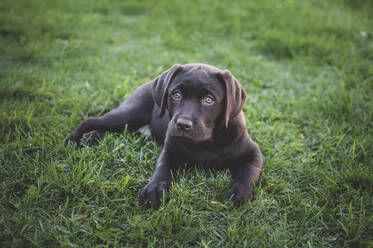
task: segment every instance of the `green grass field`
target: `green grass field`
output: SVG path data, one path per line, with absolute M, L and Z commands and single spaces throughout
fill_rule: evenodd
M 308 1 L 304 0 L 224 1 L 215 0 L 179 1 L 154 0 L 138 1 L 41 1 L 1 0 L 0 8 L 0 247 L 295 247 L 373 247 L 373 2 L 369 0 Z M 248 204 L 237 208 L 230 202 L 221 200 L 230 182 L 229 171 L 186 170 L 175 174 L 168 201 L 158 209 L 139 206 L 137 193 L 150 179 L 161 148 L 150 138 L 126 132 L 121 135 L 108 134 L 98 145 L 77 149 L 72 146 L 65 148 L 62 143 L 71 130 L 85 118 L 84 112 L 115 107 L 138 86 L 151 80 L 174 63 L 200 62 L 231 70 L 245 88 L 249 96 L 244 108 L 249 133 L 260 146 L 265 157 L 264 169 L 253 199 Z

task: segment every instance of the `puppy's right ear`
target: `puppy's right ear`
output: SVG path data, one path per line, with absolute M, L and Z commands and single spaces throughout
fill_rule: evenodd
M 161 110 L 159 116 L 160 118 L 164 115 L 167 104 L 168 90 L 171 83 L 175 76 L 181 71 L 182 67 L 182 65 L 178 64 L 176 64 L 173 66 L 168 70 L 164 72 L 156 78 L 153 81 L 152 89 L 152 93 L 153 99 L 158 106 Z

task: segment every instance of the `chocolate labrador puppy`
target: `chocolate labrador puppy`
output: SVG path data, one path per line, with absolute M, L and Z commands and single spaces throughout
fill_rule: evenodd
M 98 118 L 90 118 L 83 122 L 70 134 L 65 142 L 65 146 L 70 142 L 80 143 L 83 136 L 87 134 L 99 136 L 107 131 L 121 132 L 125 127 L 133 131 L 148 125 L 152 134 L 158 142 L 164 143 L 154 174 L 150 182 L 139 191 L 140 202 L 156 206 L 162 202 L 164 193 L 168 192 L 171 182 L 170 170 L 174 170 L 186 164 L 199 164 L 205 168 L 223 169 L 229 168 L 233 176 L 233 182 L 224 199 L 232 198 L 235 204 L 240 205 L 246 203 L 253 193 L 254 184 L 258 182 L 263 163 L 262 154 L 257 144 L 251 140 L 247 131 L 244 116 L 242 110 L 246 97 L 246 92 L 233 75 L 227 70 L 221 70 L 210 65 L 193 63 L 182 65 L 177 64 L 154 79 L 138 88 L 118 107 Z

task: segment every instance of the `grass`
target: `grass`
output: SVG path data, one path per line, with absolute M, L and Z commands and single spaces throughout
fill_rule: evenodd
M 136 247 L 368 247 L 373 245 L 373 2 L 348 0 L 334 1 L 269 0 L 261 1 L 168 1 L 164 0 L 124 1 L 19 1 L 1 0 L 0 8 L 0 245 L 4 247 L 105 247 L 109 246 Z M 253 200 L 239 208 L 221 200 L 230 182 L 230 174 L 226 171 L 187 170 L 175 175 L 168 201 L 158 209 L 147 209 L 139 205 L 137 192 L 151 177 L 161 147 L 149 138 L 125 132 L 121 135 L 107 135 L 99 145 L 79 149 L 62 147 L 66 135 L 85 118 L 84 112 L 116 106 L 137 87 L 176 63 L 202 62 L 231 70 L 248 92 L 248 97 L 244 110 L 250 135 L 260 145 L 265 157 L 265 167 Z

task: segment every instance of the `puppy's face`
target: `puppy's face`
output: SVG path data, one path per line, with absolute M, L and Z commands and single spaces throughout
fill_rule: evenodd
M 228 129 L 230 120 L 239 114 L 242 108 L 246 98 L 246 92 L 231 73 L 227 70 L 221 70 L 210 65 L 193 63 L 195 64 L 191 64 L 181 65 L 177 64 L 168 70 L 164 72 L 153 81 L 152 90 L 153 99 L 160 109 L 159 118 L 168 111 L 170 119 L 168 130 L 168 135 L 179 138 L 182 140 L 196 143 L 207 141 L 211 138 L 217 125 L 221 125 Z
M 222 117 L 224 106 L 225 91 L 224 87 L 215 75 L 199 68 L 196 69 L 187 71 L 176 76 L 172 84 L 168 90 L 168 97 L 167 102 L 170 119 L 168 130 L 168 135 L 179 138 L 184 141 L 197 143 L 206 141 L 211 138 L 216 125 Z

